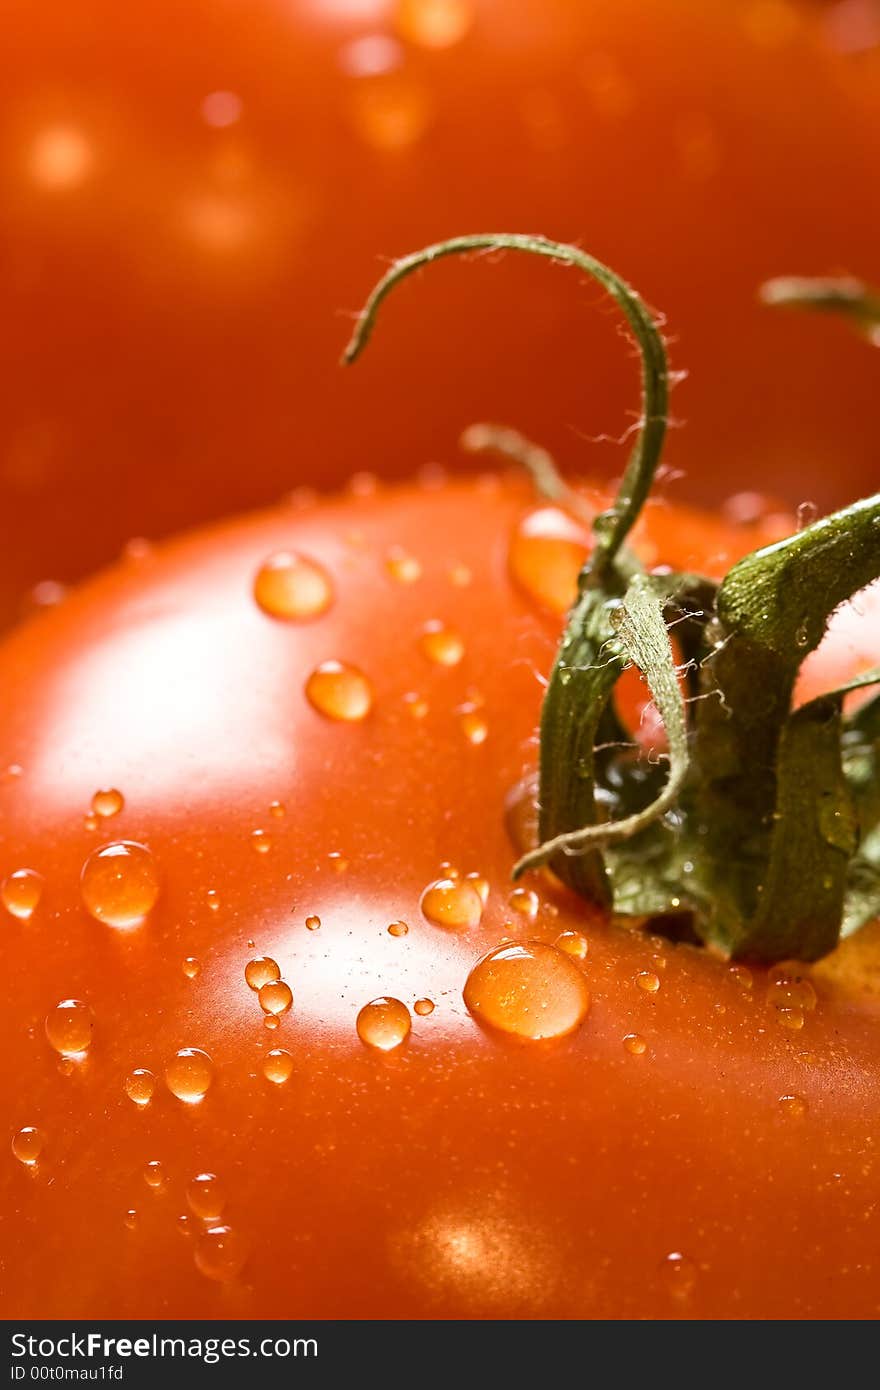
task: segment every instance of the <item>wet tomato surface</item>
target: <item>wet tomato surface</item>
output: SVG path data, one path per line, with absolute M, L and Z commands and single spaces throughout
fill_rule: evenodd
M 698 948 L 612 925 L 541 876 L 512 891 L 513 840 L 525 834 L 531 800 L 515 791 L 534 768 L 537 714 L 582 538 L 521 481 L 490 479 L 377 490 L 300 510 L 289 506 L 222 525 L 127 559 L 9 637 L 0 651 L 2 963 L 8 998 L 0 1016 L 0 1090 L 8 1098 L 0 1199 L 5 1216 L 1 1287 L 5 1316 L 872 1318 L 880 1308 L 877 1122 L 879 1000 L 841 951 L 820 967 L 735 968 Z M 742 527 L 652 504 L 635 538 L 646 560 L 718 571 L 779 531 L 779 518 Z M 813 666 L 814 687 L 854 668 L 871 611 L 864 603 Z

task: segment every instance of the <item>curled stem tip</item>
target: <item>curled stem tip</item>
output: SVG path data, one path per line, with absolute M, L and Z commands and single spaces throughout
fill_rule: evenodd
M 646 500 L 659 460 L 665 436 L 668 413 L 669 372 L 663 340 L 653 318 L 637 293 L 609 267 L 574 246 L 531 235 L 494 233 L 464 236 L 437 243 L 397 261 L 378 282 L 361 311 L 342 359 L 344 365 L 355 362 L 370 339 L 381 304 L 397 284 L 419 268 L 446 257 L 484 251 L 508 250 L 536 256 L 579 269 L 598 282 L 618 304 L 637 341 L 642 361 L 642 399 L 641 426 L 613 506 L 595 521 L 596 542 L 588 569 L 600 575 L 613 561 Z
M 850 277 L 792 277 L 772 278 L 761 285 L 758 292 L 760 301 L 771 307 L 835 314 L 848 319 L 862 335 L 875 345 L 880 345 L 880 293 L 857 279 Z

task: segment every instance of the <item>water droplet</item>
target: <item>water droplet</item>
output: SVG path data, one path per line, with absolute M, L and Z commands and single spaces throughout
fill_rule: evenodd
M 416 692 L 407 692 L 403 697 L 404 705 L 407 711 L 414 719 L 421 720 L 425 718 L 430 710 L 427 701 Z
M 144 1178 L 146 1185 L 155 1190 L 160 1190 L 164 1188 L 165 1182 L 165 1177 L 162 1163 L 157 1160 L 149 1161 L 144 1170 Z
M 59 1002 L 48 1014 L 45 1021 L 45 1032 L 50 1045 L 63 1056 L 77 1056 L 85 1053 L 91 1042 L 93 1026 L 93 1017 L 91 1008 L 82 1001 L 74 999 L 66 999 Z
M 247 1252 L 240 1236 L 229 1226 L 217 1225 L 207 1230 L 200 1236 L 195 1251 L 195 1263 L 200 1272 L 208 1278 L 220 1282 L 229 1282 L 236 1278 L 244 1264 Z
M 276 1016 L 286 1013 L 291 1007 L 293 1003 L 293 995 L 289 985 L 284 981 L 280 979 L 270 981 L 261 986 L 258 992 L 258 1000 L 264 1013 Z
M 505 828 L 512 845 L 519 855 L 534 848 L 538 843 L 538 826 L 539 816 L 537 802 L 537 778 L 533 775 L 525 778 L 513 788 L 506 800 L 504 818 Z
M 325 613 L 334 601 L 334 590 L 329 575 L 317 562 L 297 552 L 280 552 L 269 557 L 261 566 L 254 581 L 254 596 L 260 609 L 272 618 L 288 621 L 300 621 L 313 619 Z
M 632 1033 L 626 1035 L 623 1039 L 623 1046 L 631 1055 L 638 1056 L 644 1055 L 647 1049 L 647 1044 L 644 1038 L 638 1034 Z
M 21 920 L 28 920 L 38 906 L 44 886 L 44 880 L 41 874 L 31 869 L 24 868 L 14 871 L 4 880 L 0 894 L 4 906 L 9 913 Z
M 787 1119 L 800 1120 L 806 1117 L 808 1107 L 807 1102 L 802 1096 L 795 1094 L 787 1094 L 780 1097 L 778 1103 L 781 1111 Z
M 370 1002 L 361 1009 L 356 1019 L 356 1028 L 361 1041 L 368 1046 L 386 1052 L 395 1049 L 407 1039 L 411 1030 L 411 1019 L 406 1006 L 400 1001 L 393 998 L 381 997 Z
M 223 1184 L 216 1174 L 206 1172 L 196 1175 L 188 1185 L 186 1193 L 187 1202 L 192 1212 L 201 1220 L 214 1221 L 219 1218 L 226 1204 L 226 1192 Z
M 346 872 L 349 866 L 349 861 L 345 856 L 338 852 L 330 852 L 327 857 L 331 867 L 335 872 L 340 873 Z
M 414 583 L 421 577 L 422 569 L 418 560 L 399 547 L 392 547 L 386 558 L 385 567 L 390 577 L 397 582 L 406 585 Z
M 803 1028 L 805 1021 L 805 1016 L 803 1010 L 799 1008 L 783 1008 L 778 1009 L 776 1014 L 777 1022 L 782 1026 L 792 1031 L 799 1031 Z
M 467 741 L 474 746 L 480 746 L 486 741 L 489 731 L 488 721 L 482 711 L 471 706 L 463 706 L 459 715 L 461 729 Z
M 472 885 L 478 894 L 484 907 L 488 900 L 490 890 L 490 886 L 487 879 L 478 872 L 470 872 L 464 876 L 466 882 Z M 448 873 L 448 877 L 457 878 L 459 874 L 455 871 Z
M 134 1209 L 128 1209 L 123 1218 L 124 1225 L 127 1229 L 132 1230 L 136 1228 L 138 1223 L 138 1212 Z
M 264 1025 L 266 1029 L 274 1031 L 280 1026 L 280 1018 L 273 1014 L 265 1014 L 263 1020 Z
M 81 893 L 83 902 L 89 913 L 99 921 L 116 928 L 131 928 L 143 922 L 156 903 L 160 889 L 158 871 L 153 855 L 145 845 L 121 840 L 104 846 L 92 852 L 85 862 L 81 876 Z
M 271 802 L 269 808 L 270 815 L 277 819 L 283 818 L 286 813 L 286 809 L 283 803 L 277 800 Z
M 506 944 L 493 949 L 474 966 L 467 979 L 463 993 L 465 1003 L 472 1014 L 481 1021 L 505 1033 L 534 1040 L 561 1038 L 576 1030 L 586 1018 L 590 1003 L 590 994 L 582 974 L 568 955 L 545 943 Z
M 258 991 L 266 984 L 280 979 L 280 968 L 276 961 L 269 957 L 258 957 L 248 962 L 245 968 L 245 980 L 252 990 Z
M 464 644 L 459 634 L 439 620 L 432 620 L 424 625 L 420 639 L 420 646 L 423 653 L 431 662 L 447 667 L 455 666 L 462 660 L 464 653 Z
M 788 963 L 783 963 L 771 969 L 768 978 L 766 993 L 767 1003 L 778 1010 L 800 1010 L 811 1013 L 816 1007 L 818 998 L 815 988 L 807 975 L 806 967 Z
M 200 961 L 194 957 L 186 957 L 182 963 L 182 971 L 187 978 L 192 979 L 198 975 L 201 969 Z
M 165 1080 L 169 1090 L 179 1099 L 186 1103 L 194 1104 L 203 1100 L 213 1080 L 213 1064 L 208 1054 L 198 1048 L 185 1048 L 178 1051 L 165 1070 Z
M 357 667 L 334 660 L 322 662 L 309 677 L 305 689 L 307 699 L 319 713 L 332 720 L 344 722 L 355 722 L 365 719 L 372 707 L 373 696 L 369 680 Z
M 136 1068 L 129 1073 L 124 1083 L 124 1090 L 128 1097 L 139 1107 L 143 1107 L 149 1104 L 155 1092 L 156 1078 L 150 1070 L 143 1068 Z
M 84 816 L 83 822 L 84 828 L 87 832 L 93 832 L 98 829 L 99 820 L 98 816 L 91 811 Z
M 399 0 L 396 15 L 396 27 L 401 37 L 408 42 L 428 49 L 445 49 L 458 43 L 465 37 L 471 27 L 474 17 L 472 5 L 468 0 Z
M 660 1272 L 663 1283 L 674 1298 L 685 1300 L 692 1294 L 697 1280 L 697 1268 L 693 1260 L 680 1252 L 676 1251 L 667 1255 L 662 1263 Z
M 472 583 L 473 577 L 472 572 L 469 567 L 461 563 L 457 563 L 450 568 L 449 573 L 449 578 L 453 585 L 460 588 L 468 587 Z
M 798 628 L 796 632 L 795 638 L 797 646 L 801 648 L 807 647 L 810 637 L 810 632 L 807 623 L 802 623 Z
M 530 513 L 516 527 L 511 540 L 508 559 L 511 576 L 528 597 L 555 614 L 564 615 L 570 608 L 577 594 L 578 578 L 590 547 L 590 538 L 585 528 L 557 507 L 544 507 Z
M 359 137 L 373 147 L 387 153 L 400 152 L 412 148 L 422 138 L 432 119 L 433 105 L 427 88 L 404 73 L 391 71 L 360 78 L 350 97 L 351 117 Z
M 643 970 L 638 973 L 635 978 L 636 985 L 642 990 L 647 993 L 656 993 L 660 987 L 660 981 L 658 975 L 651 971 Z
M 403 921 L 395 921 L 390 924 L 387 929 L 389 935 L 393 937 L 403 937 L 408 933 L 409 929 L 407 923 Z
M 414 1007 L 414 1011 L 418 1016 L 423 1017 L 429 1016 L 434 1011 L 435 1007 L 433 1001 L 427 998 L 422 998 L 415 1001 Z
M 752 992 L 754 985 L 754 978 L 748 967 L 738 964 L 734 964 L 729 967 L 730 975 L 744 992 L 748 993 Z
M 584 959 L 588 952 L 588 940 L 582 933 L 572 930 L 565 930 L 553 941 L 556 948 L 577 959 Z
M 305 925 L 308 930 L 313 932 L 319 930 L 321 926 L 321 920 L 319 916 L 312 914 L 305 918 Z
M 281 1084 L 287 1081 L 292 1073 L 294 1064 L 292 1055 L 284 1049 L 274 1049 L 267 1053 L 263 1063 L 263 1073 L 267 1080 L 276 1084 Z
M 124 798 L 121 792 L 114 788 L 97 790 L 94 794 L 91 803 L 91 810 L 97 816 L 104 818 L 109 818 L 121 812 L 124 807 Z
M 483 910 L 483 902 L 480 894 L 472 882 L 450 878 L 442 878 L 432 883 L 423 892 L 420 904 L 421 910 L 426 919 L 433 924 L 449 929 L 473 928 L 479 925 Z
M 210 910 L 214 912 L 218 911 L 220 906 L 220 901 L 218 893 L 215 889 L 209 889 L 206 894 L 207 904 Z
M 177 1217 L 177 1228 L 180 1234 L 186 1236 L 190 1236 L 192 1224 L 189 1215 L 182 1214 Z
M 12 1141 L 12 1151 L 15 1157 L 22 1163 L 28 1166 L 32 1166 L 36 1164 L 45 1146 L 45 1136 L 41 1130 L 32 1126 L 25 1126 L 14 1135 Z
M 256 853 L 263 854 L 268 853 L 272 846 L 272 839 L 264 829 L 255 829 L 251 834 L 251 844 Z
M 537 916 L 540 904 L 538 896 L 533 890 L 522 888 L 515 888 L 509 896 L 508 903 L 511 909 L 518 914 L 525 917 L 530 921 L 534 921 Z

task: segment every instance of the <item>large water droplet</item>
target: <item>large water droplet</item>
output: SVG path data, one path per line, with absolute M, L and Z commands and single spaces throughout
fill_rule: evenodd
M 289 1052 L 283 1049 L 274 1049 L 267 1053 L 263 1063 L 263 1073 L 267 1080 L 276 1084 L 281 1084 L 287 1081 L 292 1073 L 294 1064 L 293 1058 Z
M 136 1068 L 131 1071 L 124 1082 L 124 1089 L 129 1098 L 139 1107 L 143 1107 L 149 1104 L 155 1092 L 156 1078 L 150 1070 L 143 1068 Z
M 97 790 L 94 794 L 91 803 L 91 809 L 95 816 L 105 818 L 110 818 L 121 812 L 124 807 L 124 798 L 121 792 L 114 788 Z
M 216 1221 L 222 1213 L 226 1204 L 226 1196 L 224 1184 L 214 1173 L 204 1172 L 194 1177 L 188 1185 L 186 1195 L 188 1204 L 194 1215 L 205 1221 Z
M 59 1002 L 48 1014 L 45 1021 L 45 1032 L 50 1045 L 63 1056 L 76 1056 L 85 1053 L 91 1042 L 94 1021 L 92 1011 L 86 1002 L 74 999 L 66 999 Z
M 194 1104 L 200 1102 L 206 1094 L 213 1080 L 213 1063 L 207 1053 L 200 1049 L 184 1048 L 179 1051 L 167 1066 L 165 1073 L 165 1080 L 169 1090 L 179 1099 L 185 1103 Z
M 540 905 L 537 893 L 529 889 L 520 887 L 515 889 L 509 894 L 508 903 L 513 911 L 532 922 L 537 916 Z
M 449 929 L 473 928 L 479 925 L 483 910 L 483 901 L 476 887 L 466 879 L 443 878 L 435 881 L 424 890 L 420 904 L 421 910 L 426 919 L 433 924 Z
M 467 1007 L 476 1018 L 496 1029 L 519 1037 L 537 1040 L 561 1038 L 573 1032 L 584 1022 L 590 1005 L 590 994 L 583 976 L 571 958 L 553 946 L 538 942 L 504 944 L 491 951 L 474 966 L 467 979 L 463 994 Z
M 316 618 L 328 610 L 334 599 L 333 585 L 327 572 L 314 560 L 296 552 L 280 552 L 269 557 L 261 566 L 254 581 L 254 596 L 259 607 L 272 618 L 289 621 L 302 621 Z
M 252 990 L 258 991 L 266 984 L 280 979 L 280 968 L 276 961 L 269 957 L 257 957 L 247 963 L 244 974 L 247 983 Z
M 400 1001 L 393 998 L 381 997 L 370 1002 L 361 1009 L 356 1020 L 357 1031 L 361 1041 L 369 1047 L 385 1052 L 395 1049 L 407 1039 L 411 1030 L 411 1019 L 406 1006 Z
M 269 1015 L 278 1016 L 288 1012 L 293 1003 L 293 995 L 289 985 L 284 981 L 280 979 L 270 981 L 261 986 L 258 992 L 259 1003 L 265 1014 Z
M 322 662 L 309 677 L 305 689 L 306 695 L 313 708 L 329 719 L 342 722 L 356 722 L 365 719 L 372 707 L 372 689 L 368 678 L 357 667 L 335 660 Z
M 42 1131 L 33 1126 L 25 1126 L 14 1135 L 12 1141 L 12 1151 L 15 1157 L 22 1163 L 28 1166 L 32 1166 L 36 1164 L 45 1146 L 45 1136 Z
M 195 1263 L 200 1272 L 208 1278 L 220 1282 L 228 1282 L 236 1278 L 244 1264 L 247 1252 L 241 1237 L 229 1226 L 217 1225 L 204 1232 L 199 1239 L 195 1251 Z
M 116 928 L 131 928 L 143 922 L 156 903 L 160 889 L 158 870 L 152 852 L 144 845 L 126 841 L 119 841 L 100 847 L 91 853 L 84 864 L 81 876 L 81 896 L 86 909 L 99 921 Z
M 38 905 L 43 891 L 44 880 L 41 874 L 32 869 L 24 868 L 13 872 L 5 879 L 0 890 L 0 897 L 7 911 L 20 920 L 28 920 Z

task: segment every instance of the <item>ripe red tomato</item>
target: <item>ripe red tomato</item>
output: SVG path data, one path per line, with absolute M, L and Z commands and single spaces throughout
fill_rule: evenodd
M 522 536 L 536 505 L 525 482 L 489 480 L 384 489 L 299 511 L 283 508 L 205 530 L 115 567 L 7 638 L 0 653 L 2 875 L 29 868 L 43 880 L 7 879 L 0 962 L 11 988 L 0 1016 L 0 1083 L 14 1147 L 0 1162 L 0 1203 L 4 1212 L 3 1306 L 6 1317 L 319 1317 L 874 1318 L 880 1305 L 877 1124 L 879 1001 L 845 948 L 816 968 L 733 969 L 703 950 L 607 924 L 581 902 L 537 879 L 511 896 L 511 792 L 534 766 L 534 732 L 559 620 L 533 600 L 535 551 Z M 768 534 L 655 504 L 640 526 L 639 547 L 654 560 L 716 572 Z M 825 659 L 843 676 L 853 659 L 841 649 Z M 577 534 L 557 543 L 562 577 Z M 506 941 L 492 972 L 474 963 Z
M 274 500 L 299 483 L 337 484 L 357 468 L 408 475 L 414 458 L 454 460 L 459 429 L 486 416 L 516 425 L 554 450 L 564 468 L 616 469 L 615 450 L 583 439 L 615 433 L 633 390 L 610 324 L 591 314 L 593 292 L 564 294 L 540 268 L 512 261 L 477 284 L 469 267 L 451 266 L 401 308 L 385 334 L 386 357 L 343 386 L 335 366 L 342 324 L 385 257 L 459 231 L 506 228 L 580 240 L 620 269 L 666 312 L 676 360 L 693 372 L 674 405 L 685 427 L 674 435 L 670 463 L 685 470 L 690 497 L 718 500 L 733 488 L 755 488 L 828 507 L 854 496 L 874 474 L 875 360 L 838 325 L 775 316 L 756 302 L 756 286 L 770 274 L 845 271 L 877 279 L 880 56 L 867 31 L 788 0 L 358 0 L 258 0 L 232 5 L 183 0 L 120 5 L 117 0 L 8 0 L 3 12 L 1 194 L 7 252 L 0 263 L 4 405 L 0 423 L 0 614 L 17 616 L 25 590 L 42 580 L 70 581 L 116 555 L 125 542 Z

